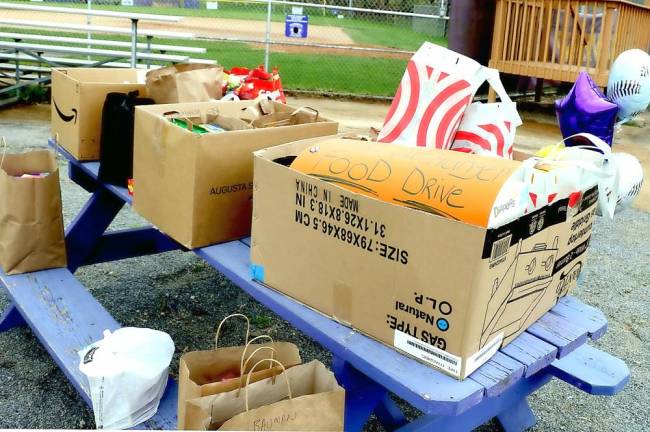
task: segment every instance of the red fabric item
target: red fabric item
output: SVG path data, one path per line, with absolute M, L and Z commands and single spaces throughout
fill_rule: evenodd
M 229 75 L 246 77 L 242 81 L 242 85 L 238 88 L 234 90 L 235 94 L 242 100 L 251 100 L 256 98 L 265 93 L 276 93 L 276 99 L 282 103 L 286 103 L 286 98 L 284 94 L 280 77 L 277 68 L 273 68 L 271 73 L 267 72 L 262 64 L 252 70 L 245 67 L 234 67 L 229 70 L 223 71 Z M 224 83 L 224 94 L 227 90 L 227 83 Z
M 260 65 L 258 68 L 251 70 L 249 74 L 248 73 L 248 78 L 251 79 L 271 80 L 272 79 L 272 75 L 265 70 L 264 66 Z
M 245 76 L 249 75 L 250 71 L 248 68 L 244 67 L 234 67 L 227 71 L 228 70 L 224 71 L 230 75 L 240 75 Z

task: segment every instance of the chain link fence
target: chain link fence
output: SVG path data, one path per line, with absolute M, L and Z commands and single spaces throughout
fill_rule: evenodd
M 140 28 L 194 33 L 196 37 L 191 40 L 171 40 L 156 38 L 155 42 L 189 46 L 205 47 L 208 51 L 203 57 L 216 60 L 225 67 L 241 66 L 254 67 L 261 64 L 279 68 L 285 89 L 313 93 L 385 98 L 393 95 L 405 68 L 408 58 L 425 41 L 446 45 L 449 0 L 152 0 L 47 0 L 33 4 L 52 6 L 116 10 L 120 11 L 178 15 L 185 18 L 176 24 L 140 22 Z M 13 18 L 47 21 L 54 19 L 67 23 L 119 26 L 127 26 L 129 22 L 101 17 L 93 17 L 12 10 L 3 10 L 3 15 Z M 118 36 L 93 33 L 92 38 L 110 39 Z M 0 17 L 0 31 L 18 31 L 5 27 Z M 71 33 L 62 29 L 57 35 Z

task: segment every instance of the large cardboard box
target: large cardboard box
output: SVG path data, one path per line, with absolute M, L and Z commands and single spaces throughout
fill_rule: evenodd
M 323 141 L 315 139 L 297 142 L 255 152 L 254 204 L 251 252 L 251 273 L 253 278 L 404 353 L 460 379 L 467 376 L 540 317 L 573 288 L 584 263 L 597 201 L 597 188 L 586 191 L 577 205 L 570 207 L 566 198 L 499 228 L 488 229 L 364 196 L 292 169 L 284 164 L 305 149 Z M 350 140 L 349 146 L 359 142 Z
M 321 118 L 314 122 L 279 127 L 229 131 L 216 134 L 196 134 L 171 123 L 162 114 L 172 112 L 191 117 L 217 113 L 230 117 L 239 117 L 244 109 L 255 104 L 251 101 L 209 102 L 140 106 L 136 107 L 134 142 L 134 209 L 168 235 L 189 249 L 244 237 L 250 235 L 253 187 L 253 152 L 263 148 L 307 138 L 337 134 L 338 123 Z M 294 112 L 295 108 L 274 102 L 276 112 Z
M 102 114 L 102 110 L 106 96 L 109 92 L 122 92 L 127 93 L 138 89 L 142 97 L 145 93 L 144 72 L 133 69 L 99 68 L 71 68 L 69 69 L 52 69 L 51 131 L 54 136 L 58 135 L 59 143 L 78 160 L 99 160 L 99 154 Z

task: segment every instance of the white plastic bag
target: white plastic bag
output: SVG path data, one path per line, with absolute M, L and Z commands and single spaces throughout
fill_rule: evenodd
M 80 351 L 80 371 L 86 375 L 88 379 L 97 429 L 126 429 L 148 420 L 156 413 L 168 379 L 168 370 L 174 351 L 174 343 L 169 335 L 160 331 L 143 328 L 124 327 L 112 332 L 104 330 L 104 339 L 94 343 Z
M 549 157 L 531 159 L 537 164 L 547 164 L 554 168 L 545 174 L 529 177 L 536 181 L 527 182 L 531 185 L 529 192 L 531 199 L 529 210 L 541 207 L 556 199 L 564 198 L 572 191 L 586 191 L 590 185 L 598 184 L 598 214 L 613 219 L 619 193 L 619 170 L 616 159 L 612 157 L 611 147 L 597 136 L 587 133 L 580 133 L 566 138 L 560 144 L 569 139 L 579 137 L 586 139 L 591 144 L 575 146 L 554 150 Z M 533 193 L 536 198 L 532 199 Z M 543 180 L 539 177 L 543 176 Z
M 502 102 L 492 103 L 475 102 L 467 107 L 450 149 L 467 149 L 476 154 L 489 155 L 512 159 L 512 155 L 516 129 L 522 122 L 516 108 L 516 104 L 510 99 L 501 82 L 498 69 L 483 68 L 483 74 L 487 76 L 487 80 Z
M 456 132 L 466 109 L 472 101 L 474 94 L 487 78 L 484 67 L 471 58 L 434 44 L 425 42 L 412 57 L 409 62 L 378 137 L 379 142 L 443 149 L 449 149 Z

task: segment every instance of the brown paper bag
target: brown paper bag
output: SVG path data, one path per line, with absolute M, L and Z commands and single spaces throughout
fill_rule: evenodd
M 247 365 L 269 357 L 269 351 L 273 352 L 276 359 L 289 367 L 300 364 L 301 360 L 298 349 L 294 344 L 286 342 L 275 342 L 268 336 L 261 336 L 248 340 L 249 336 L 250 325 L 247 317 L 241 314 L 234 314 L 225 318 L 218 327 L 215 340 L 215 349 L 208 351 L 198 351 L 186 353 L 181 357 L 179 367 L 178 424 L 178 429 L 182 430 L 187 428 L 186 402 L 191 399 L 227 392 L 241 387 L 240 378 L 242 373 L 250 370 Z M 245 346 L 223 347 L 218 347 L 218 340 L 221 328 L 225 321 L 233 317 L 239 317 L 245 319 L 247 323 L 246 342 Z M 269 368 L 256 371 L 250 374 L 252 382 L 275 375 L 280 371 L 269 363 Z M 263 338 L 269 339 L 272 343 L 260 344 L 251 343 Z
M 189 401 L 187 413 L 189 429 L 202 430 L 237 430 L 246 431 L 269 430 L 298 431 L 342 431 L 344 426 L 345 391 L 338 384 L 333 374 L 320 362 L 315 360 L 309 363 L 292 367 L 283 371 L 279 376 L 258 381 L 254 383 L 248 381 L 243 391 L 233 391 L 212 396 L 199 398 Z M 274 360 L 261 360 L 253 366 L 252 371 L 267 361 L 278 363 Z
M 256 128 L 261 128 L 285 126 L 295 125 L 309 123 L 314 123 L 318 121 L 319 113 L 317 110 L 307 107 L 301 107 L 292 112 L 275 112 L 263 115 L 251 121 L 252 126 Z
M 178 64 L 171 66 L 149 71 L 146 76 L 146 82 L 147 96 L 153 99 L 158 104 L 162 104 L 186 102 L 201 102 L 222 98 L 222 82 L 223 68 L 215 65 L 195 64 Z
M 241 110 L 239 117 L 244 120 L 250 123 L 254 120 L 262 116 L 275 113 L 277 111 L 276 108 L 275 102 L 267 98 L 265 94 L 253 101 L 253 104 Z
M 0 264 L 4 272 L 10 275 L 66 266 L 66 258 L 58 164 L 53 152 L 46 150 L 39 150 L 20 154 L 1 154 L 0 159 Z M 21 178 L 24 174 L 28 176 L 37 173 L 48 173 L 44 178 L 29 177 Z

